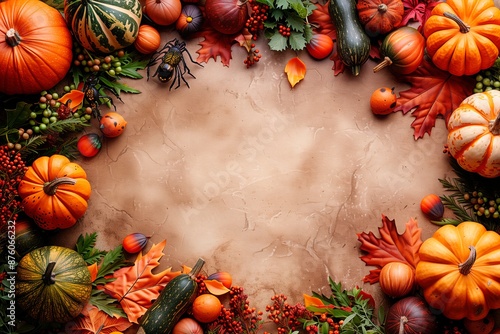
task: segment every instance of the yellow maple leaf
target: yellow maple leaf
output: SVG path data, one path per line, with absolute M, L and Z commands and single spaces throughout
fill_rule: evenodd
M 138 323 L 138 320 L 146 311 L 150 307 L 161 291 L 170 280 L 181 274 L 181 271 L 172 272 L 170 268 L 153 275 L 152 270 L 159 266 L 159 259 L 164 255 L 163 250 L 166 244 L 166 239 L 160 243 L 153 245 L 146 255 L 139 253 L 133 266 L 122 268 L 112 273 L 115 280 L 104 285 L 103 290 L 109 295 L 117 299 L 127 315 L 129 322 Z
M 295 58 L 290 59 L 286 65 L 285 68 L 285 73 L 287 74 L 288 80 L 292 87 L 293 88 L 297 83 L 303 79 L 304 79 L 306 72 L 306 65 L 297 57 L 293 57 Z

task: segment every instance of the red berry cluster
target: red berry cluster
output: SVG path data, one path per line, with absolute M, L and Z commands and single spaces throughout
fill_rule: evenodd
M 307 310 L 303 304 L 298 303 L 295 305 L 291 305 L 286 302 L 287 298 L 284 294 L 280 294 L 272 297 L 273 305 L 266 305 L 266 312 L 268 313 L 268 317 L 277 327 L 278 334 L 286 334 L 302 329 L 302 323 L 299 319 L 312 319 L 313 314 Z M 267 332 L 263 334 L 271 334 Z
M 198 289 L 198 295 L 199 295 L 210 292 L 207 290 L 206 285 L 204 282 L 207 278 L 207 276 L 203 274 L 198 274 L 195 278 L 196 283 L 197 281 Z
M 260 3 L 254 0 L 247 0 L 250 5 L 251 11 L 246 23 L 245 26 L 252 35 L 254 40 L 257 40 L 257 36 L 260 31 L 264 30 L 264 23 L 267 19 L 267 14 L 269 10 L 269 6 Z
M 246 66 L 248 68 L 255 64 L 255 63 L 259 61 L 262 56 L 262 55 L 258 53 L 260 52 L 259 49 L 255 49 L 255 44 L 252 43 L 251 45 L 251 49 L 249 51 L 247 55 L 247 57 L 244 61 L 244 63 Z
M 261 326 L 262 322 L 262 312 L 250 307 L 248 297 L 244 292 L 243 287 L 232 286 L 229 293 L 230 298 L 228 309 L 223 305 L 220 316 L 213 322 L 208 324 L 208 332 L 216 334 L 229 333 L 235 334 L 240 333 L 253 334 L 257 333 Z
M 22 204 L 18 196 L 18 187 L 27 169 L 19 151 L 9 149 L 7 145 L 0 146 L 0 187 L 1 191 L 0 196 L 0 204 L 1 208 L 0 213 L 0 227 L 5 226 L 9 220 L 16 220 L 19 212 L 22 211 Z
M 281 35 L 285 37 L 289 37 L 291 34 L 291 28 L 283 25 L 279 25 L 278 30 Z
M 332 318 L 323 313 L 317 320 L 315 324 L 308 325 L 305 329 L 307 334 L 315 334 L 324 332 L 330 334 L 340 334 L 340 330 L 342 325 L 344 321 L 342 320 L 336 321 Z M 327 328 L 327 332 L 325 332 L 325 327 Z

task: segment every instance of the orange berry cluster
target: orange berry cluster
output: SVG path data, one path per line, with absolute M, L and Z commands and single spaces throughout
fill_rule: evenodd
M 0 206 L 0 227 L 4 227 L 8 222 L 10 220 L 16 220 L 20 211 L 22 210 L 22 204 L 18 196 L 18 186 L 22 179 L 27 168 L 23 160 L 19 151 L 11 149 L 6 145 L 0 146 Z
M 228 309 L 223 305 L 220 316 L 213 322 L 208 324 L 208 332 L 220 334 L 225 333 L 239 333 L 256 334 L 260 328 L 262 323 L 262 313 L 249 305 L 248 296 L 244 293 L 244 289 L 242 287 L 234 286 L 230 290 L 229 295 L 230 297 Z
M 313 315 L 311 312 L 307 311 L 304 305 L 299 303 L 295 305 L 291 305 L 287 303 L 287 297 L 283 294 L 277 294 L 271 298 L 274 304 L 266 306 L 266 312 L 268 313 L 268 317 L 277 327 L 278 334 L 286 334 L 302 329 L 302 323 L 299 319 L 311 319 Z

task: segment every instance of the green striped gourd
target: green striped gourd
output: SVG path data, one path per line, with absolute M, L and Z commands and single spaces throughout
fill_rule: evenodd
M 64 10 L 65 18 L 77 41 L 86 49 L 93 52 L 110 53 L 128 46 L 134 42 L 137 37 L 142 15 L 142 8 L 139 0 L 65 0 Z

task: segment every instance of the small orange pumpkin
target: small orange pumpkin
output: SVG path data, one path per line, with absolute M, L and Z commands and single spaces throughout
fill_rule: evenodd
M 414 269 L 407 264 L 402 262 L 395 262 L 386 263 L 381 270 L 379 278 L 379 282 L 382 292 L 393 298 L 400 298 L 409 294 L 413 291 L 415 284 L 415 276 Z
M 51 88 L 61 81 L 66 75 L 72 63 L 72 37 L 65 20 L 59 11 L 41 1 L 33 0 L 12 0 L 0 2 L 0 67 L 2 71 L 0 78 L 0 91 L 10 95 L 17 94 L 31 94 L 40 92 Z
M 500 9 L 496 8 L 493 0 L 447 0 L 436 5 L 432 11 L 431 15 L 425 23 L 423 31 L 426 38 L 427 52 L 436 66 L 457 76 L 477 74 L 481 70 L 491 67 L 499 56 L 500 42 Z
M 182 5 L 180 0 L 145 0 L 145 12 L 148 17 L 155 23 L 159 25 L 166 26 L 170 25 L 176 22 L 180 15 L 182 9 Z
M 447 123 L 448 132 L 447 147 L 449 152 L 457 161 L 460 166 L 467 171 L 477 173 L 483 177 L 492 178 L 500 176 L 500 92 L 496 90 L 492 90 L 474 94 L 465 99 L 458 108 L 453 111 Z
M 420 260 L 416 268 L 416 281 L 423 290 L 424 296 L 429 305 L 449 319 L 457 320 L 465 318 L 472 320 L 477 320 L 485 318 L 491 309 L 500 309 L 500 277 L 498 273 L 500 269 L 500 235 L 493 231 L 487 231 L 482 224 L 475 222 L 463 222 L 458 225 L 446 225 L 438 229 L 431 238 L 424 241 L 419 249 L 418 253 Z
M 306 49 L 309 54 L 315 59 L 320 60 L 327 58 L 332 52 L 334 47 L 334 43 L 331 37 L 325 34 L 317 33 L 313 34 L 310 40 L 306 45 Z
M 46 230 L 63 229 L 71 227 L 83 216 L 87 209 L 91 191 L 91 187 L 85 172 L 81 166 L 76 163 L 71 162 L 68 158 L 62 155 L 55 154 L 49 157 L 43 156 L 36 159 L 28 169 L 18 187 L 18 192 L 22 200 L 24 208 L 24 212 L 36 222 L 41 228 Z
M 357 10 L 360 21 L 368 35 L 372 37 L 383 35 L 391 31 L 401 23 L 404 12 L 404 5 L 402 0 L 361 0 L 357 2 Z
M 160 34 L 157 29 L 149 25 L 144 24 L 139 27 L 138 35 L 134 43 L 134 45 L 137 51 L 142 54 L 150 54 L 156 51 L 160 46 L 161 42 L 161 38 Z
M 374 115 L 387 115 L 393 112 L 397 104 L 397 97 L 394 91 L 394 88 L 382 87 L 375 90 L 372 94 L 370 98 L 370 107 Z

